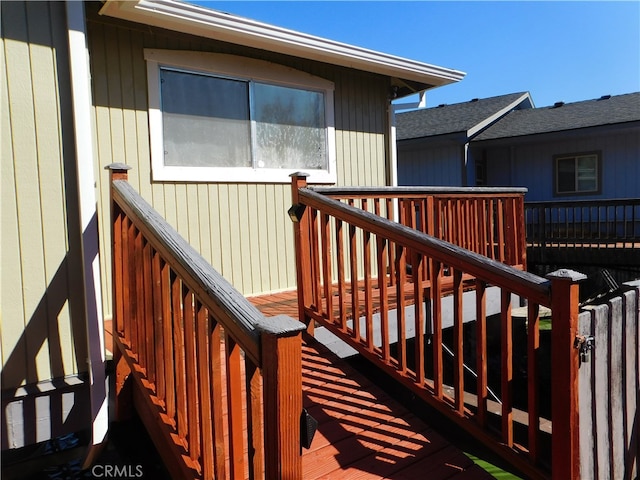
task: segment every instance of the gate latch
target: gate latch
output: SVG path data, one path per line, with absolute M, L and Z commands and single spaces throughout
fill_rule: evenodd
M 580 359 L 581 363 L 585 363 L 589 362 L 590 351 L 594 349 L 595 345 L 595 340 L 594 336 L 586 336 L 576 335 L 574 343 L 574 348 L 578 349 L 580 354 Z

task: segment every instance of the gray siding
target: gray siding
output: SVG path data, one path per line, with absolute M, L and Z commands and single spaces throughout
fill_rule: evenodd
M 401 144 L 398 145 L 398 184 L 408 186 L 462 186 L 462 172 L 461 157 L 462 151 L 460 145 L 452 144 L 444 144 L 422 149 L 417 145 L 406 147 Z
M 587 199 L 636 198 L 640 196 L 640 132 L 636 131 L 593 133 L 587 136 L 570 136 L 565 139 L 520 143 L 512 147 L 488 147 L 486 154 L 489 185 L 526 186 L 529 190 L 526 196 L 526 201 L 545 201 L 560 198 L 564 200 L 572 197 L 553 197 L 553 156 L 558 154 L 600 151 L 602 164 L 602 192 L 597 195 L 581 195 L 572 198 Z M 479 147 L 474 147 L 474 153 L 479 154 Z
M 338 183 L 342 185 L 385 185 L 387 180 L 386 149 L 387 115 L 386 111 L 388 82 L 386 78 L 262 51 L 240 47 L 97 16 L 96 11 L 88 13 L 88 24 L 92 72 L 97 156 L 96 174 L 98 178 L 103 284 L 110 286 L 110 245 L 108 215 L 108 175 L 102 168 L 113 161 L 131 165 L 130 178 L 133 186 L 226 278 L 245 295 L 295 288 L 292 224 L 286 212 L 291 202 L 289 184 L 264 184 L 190 183 L 152 182 L 149 144 L 146 66 L 143 56 L 143 48 L 206 51 L 246 56 L 279 63 L 335 82 L 335 107 Z M 105 288 L 103 294 L 106 316 L 110 316 L 112 298 L 110 288 Z

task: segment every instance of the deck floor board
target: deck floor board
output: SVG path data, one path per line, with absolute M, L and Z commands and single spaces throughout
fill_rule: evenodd
M 350 365 L 314 339 L 306 336 L 302 348 L 303 405 L 318 422 L 319 426 L 310 448 L 303 451 L 303 478 L 308 479 L 405 479 L 427 478 L 435 480 L 489 479 L 493 477 L 477 466 L 461 451 L 449 443 L 439 434 Z M 267 316 L 283 314 L 296 318 L 298 314 L 296 291 L 248 299 Z

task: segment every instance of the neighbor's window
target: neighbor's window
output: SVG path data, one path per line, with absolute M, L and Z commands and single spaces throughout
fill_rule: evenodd
M 558 156 L 554 157 L 555 171 L 555 193 L 560 195 L 567 194 L 597 193 L 600 189 L 599 167 L 600 155 L 597 153 L 590 153 L 568 156 Z
M 153 180 L 239 182 L 288 182 L 290 173 L 302 171 L 310 174 L 309 181 L 335 183 L 335 167 L 333 113 L 333 83 L 265 62 L 229 56 L 196 52 L 148 51 L 144 52 L 148 63 L 151 132 Z

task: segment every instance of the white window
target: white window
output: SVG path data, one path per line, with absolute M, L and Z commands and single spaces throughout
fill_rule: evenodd
M 570 194 L 579 194 L 596 193 L 600 191 L 600 182 L 599 153 L 584 154 L 567 156 L 563 155 L 554 157 L 555 169 L 555 192 L 557 195 Z
M 147 50 L 145 54 L 149 86 L 149 117 L 153 180 L 160 181 L 287 183 L 292 172 L 303 171 L 310 175 L 308 181 L 315 183 L 336 183 L 335 152 L 335 136 L 333 110 L 333 83 L 317 77 L 276 64 L 242 57 L 201 52 Z

